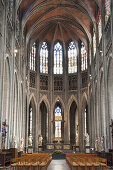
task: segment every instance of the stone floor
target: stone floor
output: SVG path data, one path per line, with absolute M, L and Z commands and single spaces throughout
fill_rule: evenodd
M 52 160 L 52 161 L 48 167 L 47 170 L 70 170 L 69 166 L 68 165 L 65 160 Z M 108 170 L 113 170 L 113 166 L 111 169 L 109 166 Z
M 47 170 L 70 170 L 69 166 L 68 165 L 65 160 L 52 160 L 52 161 L 48 167 Z
M 70 170 L 70 169 L 67 163 L 66 164 L 66 160 L 52 160 L 50 164 L 47 169 L 48 170 Z M 6 168 L 0 167 L 0 170 L 10 170 L 10 167 L 4 167 Z M 107 170 L 113 170 L 113 166 L 112 168 L 110 167 L 108 167 Z

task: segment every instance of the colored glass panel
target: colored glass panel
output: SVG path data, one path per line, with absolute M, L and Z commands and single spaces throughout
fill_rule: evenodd
M 57 117 L 57 121 L 55 121 L 55 134 L 55 138 L 58 138 L 56 137 L 61 138 L 61 126 L 62 114 L 61 109 L 58 105 L 55 109 L 55 118 L 56 116 L 55 120 L 56 120 Z M 60 121 L 59 122 L 59 120 L 60 120 Z
M 36 60 L 35 62 L 36 56 L 36 43 L 34 43 L 31 49 L 30 56 L 30 70 L 31 70 L 35 71 L 36 69 L 36 63 L 35 65 Z
M 46 73 L 47 75 L 48 71 L 48 50 L 47 43 L 45 42 L 43 42 L 40 52 L 40 73 Z
M 83 71 L 87 69 L 87 52 L 83 43 L 81 45 L 81 70 Z
M 68 73 L 76 73 L 77 71 L 77 49 L 74 42 L 70 42 L 69 44 L 68 51 Z
M 109 17 L 111 12 L 110 13 L 111 9 L 110 11 L 111 0 L 105 0 L 105 23 L 107 23 Z
M 58 42 L 57 42 L 54 47 L 54 74 L 62 74 L 63 72 L 63 52 L 62 45 Z

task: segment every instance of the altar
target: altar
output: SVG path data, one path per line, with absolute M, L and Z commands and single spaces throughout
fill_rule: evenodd
M 52 144 L 48 143 L 50 144 L 46 144 L 46 149 L 49 150 L 53 151 L 54 150 L 65 150 L 63 151 L 68 150 L 72 149 L 70 148 L 70 144 L 64 144 L 60 143 L 62 144 L 58 143 L 50 143 Z

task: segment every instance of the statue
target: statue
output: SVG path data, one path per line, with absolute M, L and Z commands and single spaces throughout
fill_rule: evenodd
M 33 138 L 31 135 L 28 137 L 28 146 L 32 146 L 32 142 Z
M 95 144 L 95 151 L 98 151 L 98 139 L 96 137 Z
M 75 142 L 76 146 L 79 146 L 79 142 L 78 131 L 78 124 L 76 128 L 76 133 Z
M 101 151 L 104 151 L 104 136 L 101 136 Z
M 16 136 L 14 136 L 13 139 L 13 147 L 16 148 L 17 148 L 17 143 Z
M 85 146 L 90 146 L 89 141 L 89 137 L 88 133 L 86 133 L 85 138 Z
M 22 137 L 20 140 L 20 151 L 23 151 L 24 147 L 24 139 Z
M 113 120 L 111 118 L 111 123 L 110 128 L 111 126 L 111 131 L 112 135 L 111 133 L 112 137 L 112 149 L 113 147 Z
M 42 135 L 39 135 L 38 141 L 38 145 L 41 146 L 42 146 L 42 142 L 43 138 Z

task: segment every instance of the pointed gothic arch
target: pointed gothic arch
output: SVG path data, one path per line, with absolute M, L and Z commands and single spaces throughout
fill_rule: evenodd
M 43 143 L 44 150 L 46 148 L 46 144 L 48 140 L 48 111 L 47 107 L 45 103 L 46 102 L 42 100 L 42 102 L 40 104 L 40 120 L 41 132 L 40 136 L 41 135 L 43 139 L 42 145 Z
M 53 112 L 53 140 L 54 142 L 58 142 L 59 141 L 64 142 L 64 109 L 61 101 L 58 97 L 54 105 Z
M 74 145 L 76 141 L 75 142 L 76 134 L 76 126 L 78 125 L 77 114 L 77 106 L 75 101 L 72 101 L 70 108 L 70 114 L 69 112 L 70 116 L 70 144 L 73 145 Z
M 33 95 L 32 94 L 30 100 L 29 104 L 29 108 L 28 121 L 28 136 L 32 136 L 33 138 L 33 142 L 32 147 L 33 145 L 33 150 L 35 150 L 36 142 L 35 143 L 36 135 L 36 106 L 35 99 Z

